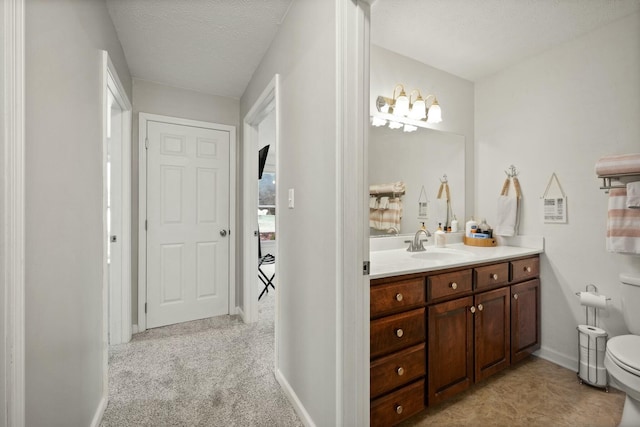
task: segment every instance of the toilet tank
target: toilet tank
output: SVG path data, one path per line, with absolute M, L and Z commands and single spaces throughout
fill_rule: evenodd
M 620 273 L 622 310 L 625 322 L 630 332 L 635 335 L 640 335 L 640 276 L 632 276 Z

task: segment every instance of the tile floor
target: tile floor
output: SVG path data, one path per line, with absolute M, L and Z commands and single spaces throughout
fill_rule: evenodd
M 576 373 L 542 359 L 532 357 L 474 386 L 465 392 L 404 422 L 402 426 L 503 426 L 591 426 L 595 427 L 618 426 L 626 396 L 620 391 L 610 388 L 608 393 L 603 390 L 579 384 Z

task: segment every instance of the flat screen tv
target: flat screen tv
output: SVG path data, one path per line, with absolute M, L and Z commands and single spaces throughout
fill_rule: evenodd
M 262 177 L 268 154 L 269 146 L 268 144 L 261 149 L 259 151 L 258 161 L 259 171 L 259 179 L 263 178 Z

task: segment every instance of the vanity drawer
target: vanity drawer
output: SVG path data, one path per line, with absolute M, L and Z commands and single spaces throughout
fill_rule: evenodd
M 376 400 L 371 403 L 370 416 L 370 426 L 375 427 L 386 427 L 395 425 L 424 409 L 424 381 L 420 380 L 395 392 Z
M 502 285 L 508 283 L 509 277 L 509 263 L 505 262 L 505 263 L 496 264 L 482 267 L 474 268 L 475 281 L 476 285 L 476 289 L 488 288 Z
M 391 353 L 426 340 L 426 330 L 425 309 L 422 308 L 398 314 L 371 321 L 370 328 L 370 356 L 373 358 Z
M 428 286 L 429 300 L 435 300 L 472 291 L 472 274 L 471 270 L 463 270 L 455 272 L 436 275 L 428 277 Z
M 421 344 L 379 359 L 371 363 L 370 372 L 370 393 L 371 397 L 376 397 L 425 375 L 426 371 L 426 360 L 425 343 Z
M 386 284 L 373 286 L 371 289 L 370 306 L 370 316 L 373 318 L 381 315 L 400 311 L 424 304 L 425 300 L 425 294 L 424 277 L 417 278 L 399 281 Z
M 525 259 L 511 262 L 511 281 L 516 282 L 527 280 L 531 278 L 537 277 L 539 274 L 539 257 L 533 257 Z

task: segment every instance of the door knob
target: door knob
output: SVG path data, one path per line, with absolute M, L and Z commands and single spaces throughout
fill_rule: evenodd
M 478 304 L 477 308 L 479 311 L 483 311 L 483 307 L 484 308 L 482 304 Z
M 225 237 L 227 234 L 227 230 L 224 230 L 224 229 L 220 231 L 220 235 L 223 237 Z
M 513 298 L 517 300 L 518 298 L 518 294 L 517 293 L 513 295 Z

